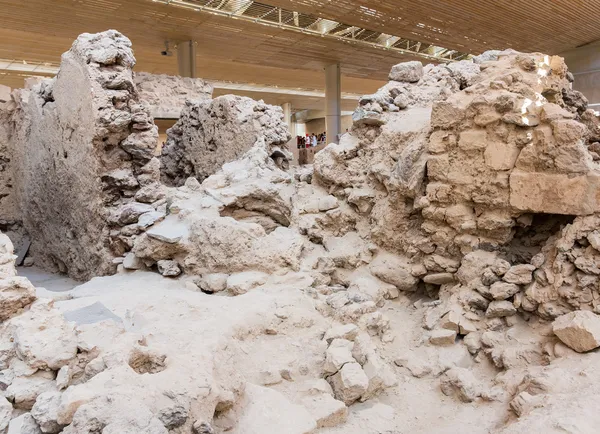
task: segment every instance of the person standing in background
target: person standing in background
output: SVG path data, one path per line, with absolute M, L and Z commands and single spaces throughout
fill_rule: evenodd
M 311 144 L 310 137 L 308 133 L 307 132 L 305 139 L 305 148 L 309 148 Z
M 313 133 L 312 132 L 311 141 L 311 145 L 314 147 L 318 146 L 317 145 L 317 138 L 315 134 Z

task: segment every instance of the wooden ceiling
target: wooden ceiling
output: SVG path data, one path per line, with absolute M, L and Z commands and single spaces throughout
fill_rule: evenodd
M 412 60 L 409 55 L 344 42 L 186 9 L 147 0 L 0 0 L 0 58 L 58 63 L 61 53 L 67 50 L 79 33 L 97 32 L 112 28 L 119 30 L 131 39 L 138 62 L 136 69 L 156 73 L 177 74 L 177 58 L 161 56 L 165 40 L 176 41 L 192 39 L 198 41 L 198 76 L 209 79 L 315 89 L 324 89 L 323 66 L 333 62 L 341 62 L 343 76 L 342 91 L 353 93 L 369 93 L 381 86 L 391 66 L 401 61 Z M 263 0 L 268 4 L 402 37 L 476 54 L 487 49 L 512 47 L 519 50 L 555 53 L 600 39 L 600 0 L 405 0 Z M 23 77 L 0 72 L 0 83 L 13 85 Z
M 86 32 L 93 33 L 113 28 L 123 33 L 132 40 L 140 68 L 154 73 L 158 67 L 163 72 L 174 72 L 175 63 L 161 57 L 160 52 L 164 47 L 164 40 L 179 41 L 193 39 L 198 41 L 198 66 L 214 61 L 234 63 L 240 65 L 255 65 L 298 70 L 321 71 L 326 64 L 341 62 L 343 74 L 352 77 L 380 80 L 384 79 L 392 64 L 411 59 L 404 55 L 288 31 L 281 29 L 185 9 L 145 0 L 0 0 L 0 19 L 2 30 L 0 34 L 0 57 L 39 60 L 57 61 L 60 53 L 65 52 L 77 35 Z M 167 63 L 172 63 L 171 70 L 163 70 Z
M 386 33 L 476 54 L 486 50 L 512 48 L 521 51 L 538 51 L 550 54 L 556 54 L 600 39 L 600 0 L 397 0 L 265 0 L 272 5 Z

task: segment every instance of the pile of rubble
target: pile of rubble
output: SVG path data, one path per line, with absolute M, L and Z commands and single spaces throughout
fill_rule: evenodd
M 64 57 L 58 77 L 31 90 L 13 92 L 12 106 L 0 114 L 12 123 L 1 140 L 38 150 L 37 157 L 16 156 L 10 165 L 30 168 L 15 192 L 25 227 L 33 236 L 36 262 L 81 277 L 106 274 L 63 294 L 44 291 L 15 276 L 11 242 L 3 235 L 0 348 L 2 403 L 0 407 L 0 428 L 12 433 L 247 433 L 506 432 L 546 429 L 593 432 L 599 339 L 600 238 L 596 199 L 600 137 L 597 119 L 582 96 L 570 88 L 572 79 L 561 57 L 503 51 L 487 52 L 471 60 L 436 66 L 410 62 L 393 66 L 388 85 L 360 100 L 351 132 L 316 155 L 313 168 L 288 169 L 287 132 L 280 109 L 240 97 L 201 98 L 187 102 L 160 158 L 155 157 L 156 129 L 132 78 L 133 56 L 126 38 L 113 31 L 96 35 L 82 35 Z M 95 128 L 75 128 L 74 117 Z M 71 202 L 86 196 L 88 207 Z M 573 415 L 553 410 L 568 405 Z M 73 89 L 86 97 L 67 97 Z

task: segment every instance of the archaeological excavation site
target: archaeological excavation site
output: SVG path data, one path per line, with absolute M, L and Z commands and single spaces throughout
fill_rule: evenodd
M 216 71 L 195 50 L 210 50 L 211 41 L 165 43 L 150 54 L 133 27 L 131 38 L 118 26 L 126 11 L 116 12 L 115 24 L 76 33 L 52 63 L 13 62 L 0 68 L 0 434 L 591 434 L 600 432 L 600 101 L 588 73 L 555 47 L 491 39 L 485 48 L 440 51 L 439 47 L 404 43 L 370 58 L 365 53 L 376 48 L 357 42 L 356 71 L 373 75 L 370 91 L 351 96 L 362 80 L 338 65 L 324 67 L 325 92 L 299 90 L 291 86 L 258 90 L 229 80 L 228 69 L 252 82 L 281 67 L 260 59 Z M 257 26 L 258 2 L 204 2 L 224 23 Z M 352 52 L 343 20 L 324 8 L 315 22 L 325 44 Z M 174 15 L 207 14 L 188 10 L 196 2 L 134 0 Z M 305 28 L 308 15 L 277 7 L 280 26 Z M 45 48 L 29 45 L 31 54 L 62 45 L 50 35 Z M 2 84 L 20 68 L 20 86 Z M 176 65 L 162 73 L 149 59 Z

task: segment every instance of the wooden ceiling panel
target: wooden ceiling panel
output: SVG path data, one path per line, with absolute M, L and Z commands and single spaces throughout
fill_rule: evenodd
M 160 60 L 147 58 L 138 53 L 149 52 L 151 46 L 155 50 L 150 56 L 158 56 L 164 45 L 165 40 L 177 41 L 191 39 L 198 41 L 198 58 L 203 59 L 254 64 L 288 69 L 321 71 L 326 64 L 333 62 L 341 62 L 343 74 L 369 79 L 384 80 L 392 65 L 411 58 L 396 52 L 383 52 L 373 48 L 287 31 L 282 29 L 166 5 L 146 0 L 30 0 L 26 2 L 19 0 L 0 0 L 0 19 L 3 33 L 10 38 L 0 41 L 0 56 L 4 58 L 16 58 L 59 62 L 59 54 L 66 50 L 78 34 L 85 32 L 97 32 L 112 28 L 120 31 L 132 40 L 140 63 L 161 64 Z M 35 39 L 35 43 L 23 45 L 10 42 L 25 32 L 30 34 L 28 40 Z M 54 43 L 46 45 L 47 38 L 62 38 L 60 50 Z M 11 31 L 17 32 L 11 37 Z
M 166 57 L 160 55 L 165 40 L 171 40 L 173 46 L 177 41 L 193 39 L 198 42 L 198 75 L 210 79 L 315 89 L 324 89 L 322 67 L 333 62 L 341 62 L 344 92 L 369 93 L 381 85 L 392 65 L 402 61 L 419 59 L 411 55 L 258 24 L 145 0 L 0 0 L 0 58 L 20 59 L 58 63 L 61 55 L 81 32 L 100 32 L 110 28 L 119 30 L 131 39 L 138 63 L 137 69 L 155 73 L 175 74 L 177 70 L 176 56 Z M 477 53 L 488 49 L 509 47 L 525 51 L 559 52 L 600 38 L 600 28 L 596 24 L 600 15 L 600 0 L 576 0 L 562 1 L 540 0 L 499 0 L 491 2 L 472 0 L 266 0 L 262 3 L 322 17 L 342 23 L 466 52 Z M 0 82 L 13 82 L 19 78 L 0 75 Z
M 409 38 L 471 53 L 477 53 L 490 49 L 514 48 L 518 50 L 557 53 L 600 39 L 600 28 L 596 25 L 600 18 L 600 0 L 496 0 L 492 1 L 470 0 L 411 0 L 407 1 L 389 0 L 266 0 L 269 4 L 313 15 L 402 37 Z

